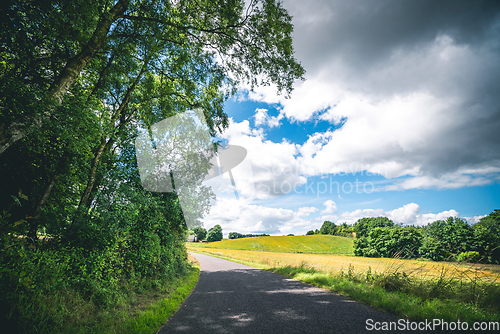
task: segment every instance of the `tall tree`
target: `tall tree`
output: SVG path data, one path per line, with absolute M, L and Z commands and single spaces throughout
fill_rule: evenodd
M 207 241 L 212 242 L 216 241 L 220 241 L 223 239 L 223 235 L 221 226 L 219 225 L 215 225 L 215 226 L 208 230 L 207 237 Z
M 244 1 L 229 0 L 221 1 L 160 1 L 156 2 L 121 0 L 110 4 L 106 1 L 95 2 L 68 1 L 58 5 L 47 0 L 39 2 L 31 1 L 6 3 L 1 15 L 4 49 L 1 54 L 3 67 L 2 88 L 27 86 L 17 100 L 12 98 L 13 89 L 1 90 L 6 93 L 1 99 L 2 116 L 0 126 L 0 155 L 17 140 L 25 137 L 34 125 L 39 126 L 45 121 L 49 121 L 55 106 L 64 104 L 65 96 L 94 62 L 102 62 L 102 55 L 109 54 L 115 47 L 128 48 L 139 47 L 153 40 L 164 43 L 164 51 L 157 54 L 157 66 L 179 59 L 179 55 L 196 59 L 213 74 L 218 73 L 226 79 L 224 88 L 233 91 L 238 82 L 245 81 L 252 85 L 275 83 L 279 91 L 291 92 L 294 79 L 303 77 L 304 69 L 294 60 L 291 36 L 292 29 L 291 18 L 283 7 L 273 0 L 252 0 L 246 7 Z M 180 65 L 174 72 L 167 73 L 172 81 L 184 70 Z M 212 124 L 216 119 L 210 117 L 209 122 L 212 127 L 224 127 L 224 121 Z M 70 33 L 64 30 L 70 25 Z M 203 106 L 210 106 L 210 101 Z
M 235 1 L 158 1 L 153 3 L 145 1 L 67 1 L 60 3 L 41 1 L 13 1 L 2 5 L 0 24 L 3 30 L 0 54 L 0 146 L 2 179 L 1 206 L 6 207 L 21 188 L 28 195 L 29 203 L 16 209 L 11 219 L 30 217 L 29 235 L 35 236 L 45 207 L 66 215 L 76 206 L 89 207 L 102 187 L 108 187 L 109 172 L 119 163 L 117 152 L 133 141 L 139 127 L 147 128 L 165 118 L 195 108 L 202 109 L 212 136 L 220 132 L 229 124 L 223 109 L 224 101 L 244 82 L 253 85 L 274 83 L 279 92 L 287 94 L 292 90 L 294 80 L 302 77 L 304 70 L 294 58 L 291 37 L 292 29 L 291 18 L 281 4 L 270 0 Z
M 473 226 L 474 232 L 475 245 L 474 250 L 478 251 L 485 262 L 496 263 L 500 263 L 500 210 L 496 209 L 487 216 L 482 218 L 478 223 Z

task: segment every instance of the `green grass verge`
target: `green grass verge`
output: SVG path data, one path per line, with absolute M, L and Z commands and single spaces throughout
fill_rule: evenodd
M 355 273 L 351 270 L 334 275 L 317 271 L 304 265 L 300 267 L 272 267 L 268 265 L 233 259 L 229 257 L 196 250 L 198 252 L 262 269 L 336 292 L 398 316 L 416 321 L 439 319 L 450 322 L 463 321 L 468 321 L 471 327 L 474 321 L 500 321 L 499 307 L 500 293 L 500 286 L 496 283 L 482 286 L 476 282 L 472 282 L 468 285 L 461 282 L 454 282 L 453 279 L 420 280 L 406 276 L 402 273 L 395 272 L 373 275 L 369 272 L 365 273 Z M 476 301 L 462 301 L 471 291 L 475 294 L 470 297 Z
M 185 272 L 178 277 L 171 280 L 145 279 L 128 281 L 121 284 L 121 293 L 112 307 L 99 308 L 91 301 L 85 300 L 73 291 L 60 291 L 57 295 L 49 296 L 38 296 L 38 307 L 34 312 L 34 316 L 50 318 L 47 322 L 31 328 L 28 332 L 47 333 L 128 333 L 156 333 L 178 309 L 194 288 L 198 280 L 200 273 L 199 264 L 189 265 Z
M 236 239 L 225 239 L 221 241 L 208 243 L 197 243 L 195 247 L 208 248 L 267 251 L 274 252 L 303 253 L 316 254 L 336 254 L 353 255 L 353 240 L 349 238 L 329 235 L 309 235 L 307 236 L 274 236 L 256 237 Z
M 117 328 L 112 329 L 109 333 L 156 333 L 166 322 L 170 318 L 174 315 L 184 301 L 190 294 L 196 285 L 200 274 L 200 270 L 199 267 L 193 267 L 188 275 L 177 280 L 176 284 L 172 287 L 172 291 L 168 296 L 150 304 L 145 310 L 139 312 L 134 316 L 130 317 Z

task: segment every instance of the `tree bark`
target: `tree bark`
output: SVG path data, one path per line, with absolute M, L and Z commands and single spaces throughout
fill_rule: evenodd
M 43 207 L 46 203 L 49 197 L 57 179 L 59 175 L 55 175 L 50 182 L 45 191 L 38 205 L 34 215 L 30 220 L 29 225 L 29 231 L 27 236 L 31 241 L 32 245 L 36 245 L 38 240 L 37 234 L 38 226 L 38 221 L 40 217 Z
M 56 98 L 59 103 L 62 103 L 63 98 L 67 91 L 76 80 L 82 70 L 102 47 L 105 42 L 112 23 L 121 15 L 125 12 L 131 0 L 119 0 L 113 8 L 107 13 L 102 16 L 90 40 L 76 56 L 71 58 L 51 86 L 48 94 L 50 98 Z
M 115 141 L 111 138 L 107 141 L 107 133 L 101 138 L 101 142 L 98 147 L 96 153 L 92 162 L 91 169 L 89 173 L 89 177 L 87 185 L 79 204 L 79 208 L 83 206 L 88 206 L 89 198 L 95 183 L 96 177 L 96 173 L 103 153 L 106 147 L 107 147 L 108 152 L 114 142 Z M 118 109 L 113 116 L 111 120 L 111 124 L 115 130 L 114 125 L 121 115 L 121 120 L 125 120 L 125 113 L 132 94 L 139 82 L 147 68 L 147 66 L 152 57 L 152 54 L 146 58 L 142 68 L 138 75 L 131 86 L 128 89 Z
M 111 67 L 113 62 L 116 55 L 116 53 L 113 53 L 109 59 L 105 67 L 104 68 L 101 72 L 99 78 L 92 91 L 87 98 L 87 105 L 91 98 L 91 97 L 95 95 L 102 85 L 104 81 L 105 76 L 107 75 Z
M 92 36 L 88 42 L 76 56 L 69 59 L 65 66 L 49 88 L 48 95 L 49 99 L 55 99 L 58 104 L 63 103 L 64 95 L 77 79 L 80 73 L 95 55 L 103 46 L 106 41 L 111 24 L 123 14 L 130 4 L 130 0 L 119 0 L 113 8 L 108 12 L 102 15 Z M 13 123 L 8 126 L 0 125 L 0 155 L 10 146 L 18 140 L 26 136 L 29 132 L 28 127 L 36 126 L 40 127 L 43 123 L 43 118 L 51 114 L 49 109 L 44 117 L 39 117 L 29 122 L 30 124 Z

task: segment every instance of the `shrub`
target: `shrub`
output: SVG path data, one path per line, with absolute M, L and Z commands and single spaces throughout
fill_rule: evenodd
M 410 226 L 410 227 L 401 228 L 387 227 L 378 227 L 374 228 L 369 232 L 368 237 L 362 237 L 354 241 L 355 250 L 354 251 L 355 255 L 359 256 L 374 257 L 390 257 L 413 258 L 419 256 L 417 251 L 420 247 L 422 237 L 419 229 Z
M 198 241 L 205 240 L 207 234 L 207 230 L 202 227 L 195 227 L 193 230 L 193 232 L 196 236 Z
M 460 253 L 457 257 L 457 261 L 460 262 L 472 262 L 474 263 L 479 261 L 480 260 L 480 256 L 479 252 L 475 251 L 467 251 L 469 252 L 464 252 Z
M 221 241 L 223 237 L 222 229 L 220 225 L 216 225 L 210 229 L 209 230 L 207 236 L 207 241 L 212 242 L 217 241 Z

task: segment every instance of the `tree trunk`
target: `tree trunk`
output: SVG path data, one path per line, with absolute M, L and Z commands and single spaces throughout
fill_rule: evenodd
M 108 33 L 112 23 L 116 20 L 118 16 L 122 15 L 127 8 L 131 0 L 120 0 L 110 11 L 102 16 L 93 35 L 87 44 L 83 48 L 79 54 L 70 59 L 59 75 L 51 86 L 48 95 L 52 98 L 56 98 L 59 103 L 62 103 L 63 98 L 67 91 L 76 80 L 82 70 L 94 56 L 96 52 L 100 50 L 107 38 L 107 33 Z
M 96 178 L 96 174 L 102 154 L 107 143 L 106 137 L 102 137 L 101 141 L 100 145 L 99 145 L 92 163 L 86 188 L 82 197 L 79 204 L 79 207 L 86 206 L 90 196 Z
M 104 81 L 105 76 L 107 75 L 116 55 L 117 54 L 113 52 L 106 65 L 102 71 L 101 72 L 99 78 L 92 91 L 87 98 L 86 104 L 88 104 L 92 96 L 94 96 L 97 92 L 103 83 Z
M 49 197 L 57 179 L 58 175 L 55 175 L 50 182 L 45 191 L 38 205 L 34 215 L 30 220 L 29 225 L 29 231 L 27 237 L 32 241 L 30 242 L 35 246 L 38 240 L 37 234 L 38 226 L 38 221 L 40 217 L 43 207 L 46 203 Z
M 102 15 L 92 36 L 89 41 L 76 56 L 68 60 L 68 61 L 49 89 L 48 94 L 49 99 L 55 99 L 58 104 L 62 104 L 64 96 L 70 87 L 74 84 L 80 73 L 87 65 L 97 52 L 101 49 L 105 42 L 112 23 L 123 14 L 129 5 L 130 0 L 119 0 L 113 8 L 108 12 Z M 18 140 L 26 136 L 29 130 L 20 130 L 34 126 L 41 126 L 44 118 L 50 115 L 50 109 L 45 116 L 30 121 L 31 125 L 14 123 L 6 127 L 3 123 L 0 127 L 0 155 L 11 145 Z
M 97 169 L 99 165 L 104 150 L 106 146 L 108 152 L 111 148 L 114 141 L 111 137 L 108 141 L 107 138 L 107 133 L 101 138 L 101 142 L 97 150 L 94 158 L 92 162 L 91 169 L 89 173 L 89 177 L 87 185 L 79 204 L 79 208 L 83 206 L 88 206 L 89 198 L 95 183 Z M 146 70 L 148 64 L 152 57 L 152 54 L 146 58 L 142 68 L 140 72 L 136 78 L 134 82 L 128 89 L 118 109 L 111 120 L 112 127 L 116 122 L 121 115 L 121 119 L 120 123 L 123 123 L 122 120 L 125 120 L 125 114 L 127 107 L 129 101 L 132 93 L 137 86 L 141 78 Z

